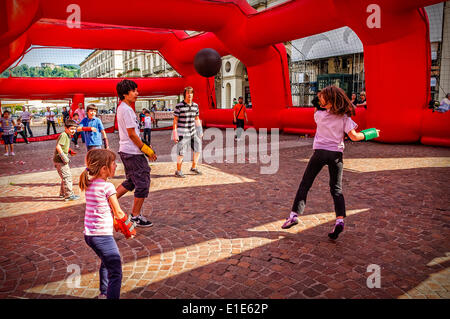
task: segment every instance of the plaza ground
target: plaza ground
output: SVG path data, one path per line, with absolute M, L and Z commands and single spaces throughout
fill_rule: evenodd
M 276 174 L 260 174 L 261 163 L 250 163 L 252 154 L 247 154 L 245 163 L 201 163 L 202 176 L 189 174 L 190 162 L 182 166 L 187 179 L 174 178 L 175 164 L 170 161 L 170 130 L 152 133 L 152 142 L 160 159 L 151 165 L 151 191 L 144 204 L 143 213 L 155 226 L 148 228 L 139 228 L 136 239 L 127 240 L 119 233 L 115 234 L 123 262 L 123 276 L 121 298 L 356 298 L 450 298 L 450 191 L 450 149 L 420 145 L 397 145 L 372 142 L 346 142 L 343 183 L 347 214 L 345 229 L 336 242 L 328 240 L 327 234 L 333 227 L 335 214 L 328 184 L 328 171 L 325 167 L 317 178 L 308 196 L 307 208 L 298 225 L 286 230 L 280 228 L 289 212 L 308 159 L 312 153 L 312 139 L 289 135 L 280 135 L 279 168 Z M 74 191 L 83 198 L 74 202 L 65 202 L 58 198 L 60 180 L 51 162 L 55 141 L 15 145 L 16 157 L 0 157 L 0 298 L 93 298 L 98 295 L 100 260 L 85 243 L 83 238 L 84 196 L 75 185 Z M 82 143 L 71 163 L 75 184 L 84 166 L 85 150 Z M 372 274 L 367 268 L 377 264 L 380 268 L 380 288 L 368 288 L 367 281 Z M 81 277 L 79 288 L 69 287 L 74 267 L 80 267 Z M 129 194 L 120 199 L 121 206 L 127 213 L 131 211 L 133 196 Z M 119 164 L 113 183 L 117 186 L 124 180 L 123 165 Z M 118 152 L 118 134 L 108 134 L 112 150 Z

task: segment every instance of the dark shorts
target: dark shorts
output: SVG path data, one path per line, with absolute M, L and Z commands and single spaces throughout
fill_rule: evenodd
M 120 157 L 124 166 L 125 171 L 126 179 L 122 184 L 123 187 L 129 191 L 135 190 L 134 197 L 139 198 L 144 198 L 148 197 L 149 190 L 150 184 L 150 168 L 146 159 L 145 155 L 141 154 L 138 155 L 134 154 L 130 154 L 119 152 Z
M 3 142 L 4 140 L 5 145 L 12 144 L 13 144 L 14 138 L 14 134 L 9 134 L 7 135 L 3 134 L 2 136 Z

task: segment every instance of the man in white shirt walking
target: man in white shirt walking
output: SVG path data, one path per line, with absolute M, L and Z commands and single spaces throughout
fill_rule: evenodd
M 126 179 L 122 184 L 117 187 L 117 197 L 119 198 L 129 191 L 135 190 L 134 195 L 134 201 L 132 211 L 132 219 L 139 227 L 149 227 L 153 225 L 151 221 L 147 220 L 141 213 L 141 209 L 145 199 L 148 197 L 150 185 L 150 169 L 145 154 L 152 161 L 156 160 L 156 155 L 150 147 L 143 143 L 139 136 L 139 123 L 135 113 L 131 106 L 136 101 L 138 96 L 137 85 L 134 81 L 124 79 L 117 84 L 116 88 L 119 98 L 122 102 L 117 109 L 117 120 L 119 131 L 119 154 L 123 163 L 125 171 Z

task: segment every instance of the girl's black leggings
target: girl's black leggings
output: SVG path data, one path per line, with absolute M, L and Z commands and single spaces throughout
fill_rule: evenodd
M 316 177 L 323 167 L 328 164 L 328 168 L 330 179 L 329 183 L 330 187 L 330 192 L 333 198 L 336 216 L 341 216 L 346 217 L 344 197 L 342 193 L 343 159 L 343 154 L 344 153 L 318 149 L 314 151 L 314 152 L 308 163 L 294 201 L 292 211 L 303 215 L 306 203 L 307 194 L 313 183 Z

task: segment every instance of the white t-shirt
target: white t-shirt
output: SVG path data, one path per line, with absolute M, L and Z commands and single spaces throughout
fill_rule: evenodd
M 86 200 L 86 204 L 84 224 L 84 234 L 88 236 L 102 236 L 113 235 L 113 218 L 110 206 L 109 205 L 108 198 L 117 193 L 113 184 L 102 179 L 99 178 L 92 181 L 85 193 Z
M 128 135 L 127 128 L 134 128 L 137 136 L 139 137 L 140 134 L 138 121 L 135 113 L 131 107 L 124 102 L 122 102 L 117 109 L 117 117 L 119 132 L 119 151 L 128 154 L 143 154 L 137 146 L 133 142 Z
M 46 112 L 45 115 L 48 121 L 54 121 L 55 113 L 51 111 L 50 112 Z
M 143 127 L 146 128 L 150 128 L 151 130 L 152 126 L 152 118 L 150 116 L 146 116 L 144 119 L 145 126 Z

